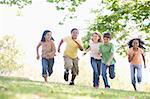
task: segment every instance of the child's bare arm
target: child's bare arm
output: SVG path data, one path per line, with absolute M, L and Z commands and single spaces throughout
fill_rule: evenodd
M 132 54 L 134 55 L 130 55 L 129 53 L 128 57 L 128 61 L 131 62 L 133 59 L 135 55 L 135 53 Z
M 62 44 L 64 41 L 62 38 L 61 40 L 58 47 L 58 51 L 60 54 L 60 48 Z
M 111 63 L 114 57 L 114 46 L 115 45 L 111 44 L 110 55 L 109 59 L 106 64 L 106 66 L 110 66 Z
M 37 58 L 38 60 L 40 56 L 39 55 L 39 47 L 41 46 L 41 42 L 37 45 L 36 50 L 37 54 Z
M 145 57 L 143 53 L 142 56 L 144 63 L 144 68 L 146 68 L 146 66 Z
M 83 54 L 85 55 L 86 53 L 90 51 L 91 48 L 90 47 L 86 49 Z
M 110 57 L 107 63 L 105 64 L 108 66 L 110 66 L 110 62 L 112 61 L 114 56 L 113 53 L 110 53 Z
M 81 51 L 83 51 L 83 47 L 75 40 L 74 40 L 78 46 Z

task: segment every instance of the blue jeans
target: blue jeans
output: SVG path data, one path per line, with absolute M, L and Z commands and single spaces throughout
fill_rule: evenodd
M 49 77 L 53 72 L 53 68 L 54 62 L 54 58 L 49 59 L 43 58 L 42 59 L 42 76 L 44 77 L 48 75 Z
M 114 64 L 109 66 L 110 67 L 106 66 L 103 62 L 102 65 L 102 75 L 105 86 L 106 87 L 110 87 L 109 82 L 108 84 L 107 73 L 107 68 L 109 68 L 109 76 L 111 79 L 115 78 L 115 65 Z
M 91 63 L 93 70 L 93 85 L 94 87 L 99 86 L 99 77 L 101 73 L 101 59 L 97 60 L 99 59 L 93 59 L 95 58 L 91 57 Z
M 132 65 L 131 63 L 130 68 L 131 72 L 130 70 L 131 74 L 131 80 L 133 85 L 135 85 L 136 84 L 135 71 L 137 68 L 137 81 L 140 82 L 141 82 L 142 78 L 142 65 Z

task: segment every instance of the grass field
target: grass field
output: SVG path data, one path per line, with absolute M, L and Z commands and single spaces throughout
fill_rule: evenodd
M 74 86 L 70 86 L 66 84 L 56 83 L 54 83 L 50 82 L 46 84 L 42 82 L 36 81 L 32 81 L 28 79 L 25 78 L 9 77 L 0 76 L 0 99 L 109 99 L 107 98 L 112 99 L 150 99 L 150 93 L 146 92 L 141 92 L 127 91 L 111 89 L 108 90 L 104 89 L 96 89 L 92 87 L 76 85 Z

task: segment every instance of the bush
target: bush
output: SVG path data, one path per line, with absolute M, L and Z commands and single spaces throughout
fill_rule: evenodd
M 21 58 L 21 52 L 17 46 L 15 37 L 14 36 L 6 35 L 1 37 L 0 38 L 0 73 L 7 73 L 17 69 L 18 68 L 22 66 L 22 64 L 20 60 Z

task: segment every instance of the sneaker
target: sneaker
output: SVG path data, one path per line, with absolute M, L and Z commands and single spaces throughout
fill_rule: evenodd
M 136 85 L 134 84 L 133 83 L 134 90 L 137 91 Z
M 47 75 L 43 75 L 44 81 L 47 83 L 48 82 L 47 77 Z
M 70 85 L 74 85 L 74 82 L 71 81 L 69 84 Z
M 45 83 L 48 83 L 47 77 L 44 77 Z
M 69 72 L 66 72 L 65 70 L 64 75 L 64 80 L 67 81 L 68 81 Z
M 108 85 L 104 87 L 106 88 L 104 89 L 109 89 L 111 87 Z
M 96 89 L 100 88 L 98 87 L 100 86 L 95 86 Z

